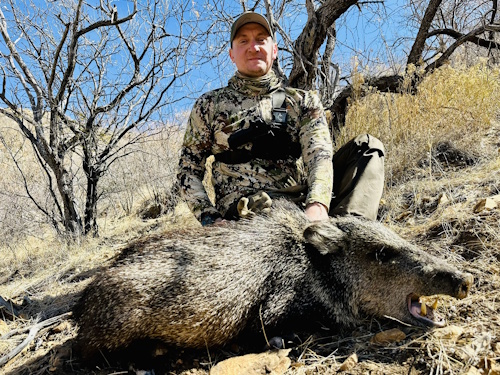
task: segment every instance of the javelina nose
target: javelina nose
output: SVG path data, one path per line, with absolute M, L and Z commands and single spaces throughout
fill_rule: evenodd
M 458 299 L 464 299 L 468 294 L 473 282 L 473 278 L 471 274 L 454 271 L 445 270 L 437 272 L 433 278 L 433 284 L 434 290 L 432 291 L 436 294 L 443 294 L 451 296 Z
M 458 299 L 462 299 L 466 297 L 468 294 L 473 282 L 473 276 L 470 274 L 465 274 L 461 282 L 458 287 L 457 296 Z

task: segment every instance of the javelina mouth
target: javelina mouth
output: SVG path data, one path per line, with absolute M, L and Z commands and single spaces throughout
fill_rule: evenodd
M 435 307 L 431 307 L 425 304 L 419 302 L 420 296 L 413 294 L 408 295 L 407 300 L 408 309 L 411 315 L 419 322 L 427 326 L 438 327 L 444 327 L 446 324 L 445 319 L 437 314 Z

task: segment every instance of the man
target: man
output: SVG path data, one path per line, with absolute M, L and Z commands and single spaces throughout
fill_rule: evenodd
M 204 94 L 196 101 L 190 116 L 181 153 L 179 177 L 182 194 L 188 205 L 203 226 L 227 219 L 239 219 L 259 210 L 268 210 L 272 202 L 271 197 L 284 196 L 303 201 L 306 214 L 311 221 L 327 219 L 329 214 L 348 213 L 363 215 L 375 219 L 383 183 L 383 150 L 380 146 L 375 152 L 364 146 L 364 139 L 350 142 L 334 156 L 331 138 L 319 96 L 315 91 L 307 91 L 290 88 L 276 75 L 272 67 L 278 52 L 272 29 L 266 18 L 255 12 L 244 12 L 234 23 L 231 30 L 229 56 L 238 69 L 227 86 Z M 215 207 L 211 202 L 202 182 L 204 177 L 206 160 L 212 154 L 215 158 L 212 167 L 212 181 L 215 193 Z M 370 178 L 368 189 L 357 189 L 361 177 L 375 175 L 375 182 Z M 342 173 L 338 182 L 333 185 L 333 171 L 336 158 Z M 301 195 L 300 183 L 305 180 L 306 194 Z M 372 154 L 377 154 L 377 163 L 370 163 Z M 370 202 L 367 214 L 364 202 L 367 198 Z M 374 171 L 365 173 L 367 165 Z M 359 159 L 369 159 L 360 164 Z M 335 195 L 332 202 L 332 188 Z M 367 151 L 370 155 L 362 158 Z M 354 206 L 350 207 L 353 196 Z

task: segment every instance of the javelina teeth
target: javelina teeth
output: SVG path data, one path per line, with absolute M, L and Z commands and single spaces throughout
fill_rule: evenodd
M 435 310 L 436 310 L 438 306 L 438 301 L 437 297 L 434 303 L 433 302 L 432 309 Z
M 425 316 L 427 315 L 426 304 L 421 302 L 421 316 Z

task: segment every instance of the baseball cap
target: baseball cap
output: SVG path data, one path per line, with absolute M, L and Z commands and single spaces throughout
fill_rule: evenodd
M 250 23 L 257 23 L 264 27 L 269 33 L 274 40 L 274 36 L 270 25 L 265 17 L 258 13 L 252 11 L 248 11 L 240 15 L 236 21 L 232 24 L 230 39 L 231 44 L 238 30 L 244 25 Z

